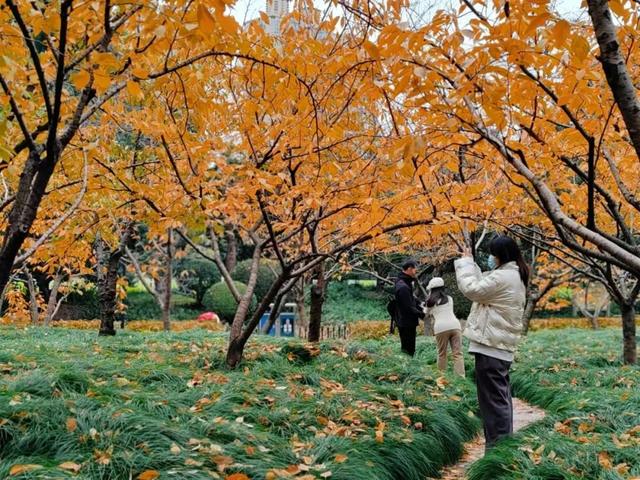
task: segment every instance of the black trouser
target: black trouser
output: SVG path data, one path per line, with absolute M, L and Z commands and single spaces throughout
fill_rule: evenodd
M 475 371 L 478 401 L 483 424 L 487 450 L 493 447 L 500 439 L 513 433 L 513 411 L 509 372 L 511 363 L 481 354 L 475 352 Z
M 401 343 L 401 350 L 405 353 L 413 357 L 415 352 L 416 338 L 416 332 L 417 326 L 406 327 L 404 326 L 400 326 L 398 327 Z

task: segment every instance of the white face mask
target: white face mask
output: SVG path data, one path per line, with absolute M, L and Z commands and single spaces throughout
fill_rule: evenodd
M 487 263 L 490 269 L 494 270 L 497 266 L 496 258 L 492 255 L 491 254 L 488 258 Z

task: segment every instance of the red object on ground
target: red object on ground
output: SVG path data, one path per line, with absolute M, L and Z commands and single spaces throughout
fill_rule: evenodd
M 220 321 L 218 315 L 213 312 L 205 312 L 198 316 L 197 320 L 200 321 L 215 321 L 219 322 Z

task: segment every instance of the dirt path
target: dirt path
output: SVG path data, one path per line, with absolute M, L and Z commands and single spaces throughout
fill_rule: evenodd
M 465 445 L 465 453 L 458 463 L 444 469 L 440 478 L 444 480 L 462 480 L 466 478 L 465 473 L 468 467 L 474 462 L 482 457 L 484 453 L 484 437 L 481 435 Z M 514 414 L 514 430 L 517 431 L 531 424 L 544 418 L 545 412 L 537 407 L 531 405 L 520 399 L 513 398 Z

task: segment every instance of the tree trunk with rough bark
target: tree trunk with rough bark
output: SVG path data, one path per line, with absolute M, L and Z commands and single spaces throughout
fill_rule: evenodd
M 116 318 L 117 302 L 117 291 L 118 271 L 120 263 L 132 241 L 133 235 L 133 226 L 129 224 L 125 226 L 121 236 L 119 247 L 112 251 L 108 244 L 104 241 L 100 235 L 97 236 L 94 245 L 94 253 L 96 257 L 96 266 L 97 290 L 100 313 L 100 324 L 99 335 L 104 336 L 112 336 L 116 334 L 114 323 Z
M 242 359 L 245 345 L 248 340 L 259 323 L 261 316 L 265 313 L 278 294 L 286 294 L 293 285 L 288 285 L 281 291 L 282 288 L 286 281 L 290 279 L 290 272 L 284 269 L 279 275 L 252 315 L 244 328 L 240 324 L 240 330 L 238 334 L 230 337 L 229 345 L 227 350 L 226 361 L 227 365 L 231 368 L 236 368 Z
M 38 209 L 44 196 L 46 187 L 59 157 L 59 149 L 55 146 L 51 154 L 42 159 L 37 151 L 30 152 L 20 178 L 18 189 L 15 196 L 15 200 L 8 216 L 8 224 L 4 233 L 2 246 L 0 250 L 0 291 L 4 290 L 9 280 L 15 259 L 31 228 L 36 217 Z
M 169 332 L 171 328 L 170 312 L 171 308 L 172 284 L 172 275 L 173 271 L 172 267 L 174 254 L 173 247 L 173 233 L 171 228 L 168 232 L 166 257 L 165 272 L 163 280 L 164 282 L 161 302 L 163 329 L 165 332 Z
M 623 360 L 626 365 L 634 365 L 637 361 L 637 345 L 636 334 L 635 307 L 633 302 L 629 303 L 624 303 L 620 304 L 622 321 L 623 337 Z
M 297 321 L 298 325 L 304 328 L 308 328 L 308 320 L 306 312 L 305 296 L 304 292 L 305 282 L 302 276 L 294 288 L 294 295 L 296 306 L 297 317 Z
M 325 267 L 323 262 L 316 268 L 316 282 L 311 286 L 310 308 L 308 338 L 309 342 L 318 342 L 320 338 L 323 305 L 326 297 L 326 287 L 328 282 L 325 277 Z
M 237 264 L 237 257 L 238 243 L 237 239 L 233 225 L 226 225 L 225 228 L 226 252 L 225 261 L 225 267 L 229 272 L 233 272 Z
M 230 336 L 230 340 L 234 340 L 241 336 L 244 323 L 251 305 L 251 302 L 257 281 L 258 274 L 260 263 L 261 252 L 260 248 L 256 247 L 253 254 L 249 278 L 246 291 L 241 297 L 231 327 Z
M 103 239 L 98 237 L 94 245 L 96 260 L 97 293 L 100 313 L 100 322 L 99 335 L 104 336 L 112 336 L 116 334 L 114 326 L 115 314 L 117 303 L 117 266 L 120 260 L 111 251 L 109 247 Z
M 612 17 L 608 0 L 587 0 L 588 8 L 600 50 L 599 59 L 616 103 L 619 108 L 628 131 L 629 137 L 637 155 L 640 159 L 640 103 L 633 80 L 628 70 L 625 57 L 620 48 L 620 44 L 617 37 L 617 29 Z

